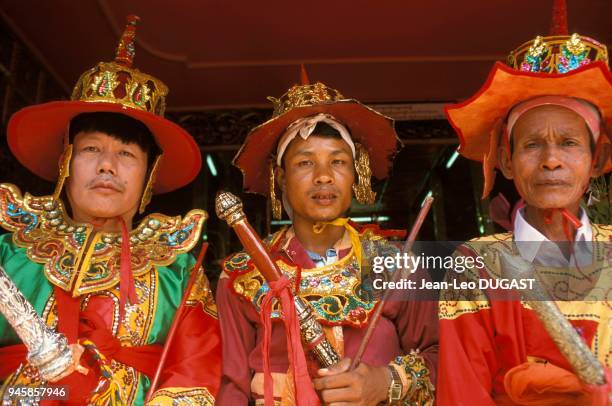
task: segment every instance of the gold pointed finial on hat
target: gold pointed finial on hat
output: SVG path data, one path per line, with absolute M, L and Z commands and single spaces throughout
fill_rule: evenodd
M 136 25 L 141 18 L 130 14 L 127 19 L 127 24 L 117 47 L 114 62 L 101 62 L 91 69 L 82 74 L 74 88 L 71 99 L 89 102 L 100 102 L 120 104 L 125 107 L 140 110 L 160 116 L 163 116 L 165 109 L 165 99 L 168 92 L 167 86 L 157 78 L 142 72 L 132 66 L 135 54 L 135 45 Z
M 310 81 L 304 64 L 301 64 L 300 67 L 300 79 L 301 85 L 310 85 Z
M 127 22 L 126 27 L 122 35 L 118 46 L 116 52 L 115 62 L 124 66 L 131 68 L 135 54 L 135 44 L 136 26 L 140 18 L 135 15 L 129 15 L 127 18 Z
M 568 35 L 567 8 L 566 0 L 554 0 L 553 6 L 551 23 L 550 28 L 550 35 L 553 36 Z
M 286 93 L 279 98 L 267 97 L 273 104 L 273 117 L 276 117 L 287 112 L 295 108 L 303 107 L 326 103 L 332 103 L 344 99 L 341 93 L 334 89 L 327 86 L 320 82 L 311 83 L 304 64 L 300 64 L 300 84 L 296 84 L 289 89 Z

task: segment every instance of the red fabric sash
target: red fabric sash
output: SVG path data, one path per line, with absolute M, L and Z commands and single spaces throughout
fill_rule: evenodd
M 99 350 L 109 359 L 113 359 L 133 368 L 142 373 L 150 377 L 154 375 L 162 350 L 162 346 L 157 344 L 131 347 L 125 347 L 121 346 L 120 341 L 116 338 L 104 327 L 100 329 L 95 326 L 97 320 L 100 316 L 96 314 L 92 319 L 90 312 L 83 312 L 81 322 L 81 337 L 89 339 L 94 342 Z M 0 381 L 4 380 L 18 368 L 18 366 L 26 361 L 27 349 L 24 344 L 17 344 L 0 348 L 0 359 L 2 359 L 2 363 L 0 363 Z M 76 376 L 85 377 L 77 373 L 73 373 L 68 378 Z M 96 375 L 97 371 L 90 371 L 90 375 Z M 74 390 L 77 388 L 70 388 Z
M 70 344 L 75 343 L 78 338 L 85 338 L 93 341 L 101 353 L 107 357 L 125 364 L 150 377 L 154 376 L 161 354 L 162 348 L 160 344 L 129 347 L 121 346 L 120 342 L 108 329 L 101 315 L 89 306 L 88 308 L 79 314 L 80 298 L 74 298 L 67 292 L 55 286 L 54 291 L 58 313 L 58 331 L 66 336 Z M 21 363 L 25 362 L 27 354 L 27 349 L 23 343 L 0 348 L 0 357 L 3 361 L 0 365 L 0 380 L 3 380 L 16 370 Z M 82 380 L 86 377 L 78 373 L 74 373 L 65 379 L 73 382 Z M 82 384 L 71 388 L 72 391 L 80 391 Z M 90 371 L 89 376 L 97 375 L 97 371 Z
M 290 281 L 284 276 L 279 279 L 268 283 L 270 288 L 269 292 L 263 298 L 261 310 L 261 319 L 264 329 L 264 336 L 262 349 L 263 353 L 264 381 L 264 388 L 265 406 L 273 406 L 273 383 L 269 360 L 269 349 L 271 338 L 271 315 L 273 299 L 279 298 L 283 314 L 283 321 L 287 335 L 287 343 L 289 364 L 293 374 L 296 404 L 302 406 L 319 405 L 319 401 L 308 372 L 305 354 L 301 342 L 300 330 L 290 287 Z

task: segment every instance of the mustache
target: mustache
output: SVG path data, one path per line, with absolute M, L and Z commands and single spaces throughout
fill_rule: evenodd
M 318 193 L 329 193 L 333 194 L 338 195 L 340 194 L 340 190 L 335 186 L 331 185 L 325 185 L 321 186 L 315 186 L 309 189 L 308 190 L 308 194 L 310 195 Z
M 119 192 L 125 192 L 125 186 L 118 181 L 114 176 L 107 174 L 101 174 L 91 180 L 86 184 L 86 188 L 91 189 L 99 187 L 111 188 Z

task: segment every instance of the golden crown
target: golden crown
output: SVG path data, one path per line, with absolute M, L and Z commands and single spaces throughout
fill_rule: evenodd
M 304 65 L 301 65 L 301 71 L 300 76 L 301 80 L 301 84 L 292 86 L 286 93 L 279 98 L 267 97 L 273 104 L 273 118 L 281 115 L 292 109 L 296 108 L 336 102 L 344 99 L 344 96 L 338 91 L 319 82 L 312 84 L 311 85 Z
M 163 116 L 165 109 L 165 98 L 169 92 L 166 85 L 158 79 L 131 67 L 135 53 L 135 44 L 134 46 L 136 24 L 140 19 L 136 16 L 130 15 L 127 25 L 119 43 L 116 53 L 115 62 L 101 62 L 81 75 L 74 88 L 71 99 L 76 101 L 113 103 Z
M 273 104 L 273 118 L 281 115 L 290 110 L 295 108 L 335 102 L 345 98 L 340 92 L 321 83 L 319 82 L 312 84 L 294 85 L 283 95 L 279 98 L 267 97 Z
M 538 36 L 533 40 L 525 43 L 510 53 L 507 59 L 508 65 L 520 71 L 544 73 L 565 73 L 597 61 L 608 63 L 608 54 L 606 46 L 591 38 L 574 33 L 570 36 L 566 35 L 556 35 L 544 37 Z

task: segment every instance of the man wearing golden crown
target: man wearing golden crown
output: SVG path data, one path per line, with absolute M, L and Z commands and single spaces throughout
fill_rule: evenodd
M 0 236 L 0 265 L 46 324 L 66 338 L 74 353 L 74 364 L 51 383 L 68 387 L 66 404 L 142 405 L 156 372 L 160 373 L 149 404 L 176 404 L 180 401 L 189 401 L 193 404 L 212 404 L 219 385 L 221 354 L 220 335 L 215 305 L 205 275 L 189 252 L 197 244 L 207 213 L 201 210 L 192 210 L 184 218 L 149 214 L 136 227 L 132 223 L 135 215 L 144 211 L 153 194 L 172 191 L 191 182 L 200 170 L 201 160 L 199 149 L 189 134 L 175 124 L 163 118 L 167 88 L 162 82 L 132 67 L 136 17 L 130 16 L 113 62 L 99 64 L 81 76 L 69 101 L 52 102 L 23 109 L 12 116 L 8 128 L 8 144 L 19 161 L 37 175 L 49 180 L 58 180 L 53 196 L 23 196 L 15 185 L 0 184 L 0 225 L 11 233 Z M 30 354 L 6 319 L 0 315 L 0 379 L 3 383 L 2 396 L 8 405 L 18 402 L 11 394 L 19 386 L 35 387 L 52 384 L 42 381 L 38 370 L 28 362 Z M 168 333 L 178 312 L 180 316 L 174 341 L 167 342 Z M 191 272 L 195 273 L 191 289 L 186 291 Z M 162 357 L 165 368 L 157 370 Z
M 439 307 L 440 329 L 440 366 L 438 376 L 438 405 L 478 404 L 583 405 L 608 405 L 612 361 L 610 325 L 612 308 L 609 299 L 612 226 L 591 223 L 580 203 L 591 179 L 606 173 L 612 168 L 606 127 L 612 118 L 612 83 L 606 47 L 594 40 L 577 34 L 567 35 L 563 1 L 557 1 L 553 21 L 553 35 L 525 43 L 511 54 L 506 65 L 500 62 L 495 64 L 484 87 L 465 103 L 447 106 L 447 116 L 461 139 L 460 153 L 470 159 L 482 161 L 485 179 L 483 198 L 491 192 L 496 168 L 513 181 L 523 201 L 513 218 L 513 231 L 472 240 L 458 250 L 464 254 L 483 257 L 485 266 L 457 277 L 463 281 L 497 280 L 507 276 L 514 269 L 527 270 L 543 294 L 535 296 L 535 289 L 523 291 L 521 296 L 500 297 L 492 288 L 484 287 L 471 290 L 468 295 L 449 289 L 442 292 Z
M 318 404 L 319 400 L 325 403 L 370 404 L 386 401 L 428 404 L 433 402 L 437 349 L 437 329 L 434 306 L 429 303 L 406 300 L 387 303 L 359 366 L 351 371 L 349 366 L 363 338 L 379 300 L 366 292 L 362 244 L 370 242 L 385 244 L 385 233 L 375 225 L 358 226 L 345 217 L 354 195 L 361 204 L 373 204 L 375 195 L 370 186 L 371 176 L 381 179 L 387 177 L 398 142 L 392 120 L 352 99 L 346 99 L 337 91 L 319 82 L 311 84 L 302 69 L 302 84 L 294 86 L 279 99 L 274 99 L 273 118 L 252 130 L 233 162 L 244 174 L 244 187 L 247 191 L 266 195 L 271 199 L 274 217 L 280 218 L 283 206 L 292 221 L 291 226 L 269 236 L 265 241 L 270 256 L 282 274 L 282 284 L 268 282 L 255 264 L 256 259 L 243 251 L 225 260 L 217 292 L 224 358 L 222 382 L 218 400 L 226 404 L 244 404 L 253 399 L 259 404 Z M 325 368 L 313 358 L 307 360 L 298 333 L 296 338 L 291 329 L 292 303 L 282 301 L 282 290 L 288 288 L 301 302 L 312 316 L 326 334 L 320 336 L 334 348 L 325 354 L 339 357 L 335 365 Z M 282 310 L 274 303 L 274 297 L 281 297 Z M 320 339 L 312 339 L 312 346 L 322 345 Z

